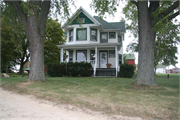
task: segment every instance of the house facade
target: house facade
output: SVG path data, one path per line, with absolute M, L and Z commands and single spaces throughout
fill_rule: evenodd
M 81 7 L 80 7 L 64 25 L 62 26 L 65 31 L 67 36 L 66 43 L 62 45 L 57 45 L 61 51 L 61 55 L 60 62 L 85 62 L 89 62 L 92 64 L 94 71 L 94 76 L 116 76 L 117 78 L 117 73 L 119 69 L 119 65 L 123 63 L 123 43 L 125 31 L 125 23 L 123 22 L 108 22 L 104 20 L 101 19 L 97 16 L 92 17 L 86 10 Z M 64 51 L 66 51 L 66 57 L 65 61 L 64 61 L 63 54 Z M 110 67 L 106 68 L 108 64 Z

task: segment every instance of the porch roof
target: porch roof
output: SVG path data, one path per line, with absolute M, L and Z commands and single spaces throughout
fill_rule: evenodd
M 121 43 L 98 43 L 100 44 L 94 43 L 90 43 L 88 44 L 70 44 L 66 45 L 68 44 L 64 45 L 57 45 L 58 48 L 68 49 L 77 48 L 96 48 L 94 47 L 101 48 L 109 47 L 107 48 L 112 47 L 118 46 L 116 47 L 120 48 Z

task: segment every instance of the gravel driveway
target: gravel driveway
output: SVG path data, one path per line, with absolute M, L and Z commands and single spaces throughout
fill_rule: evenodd
M 48 119 L 55 120 L 107 120 L 107 117 L 97 113 L 91 114 L 86 113 L 79 109 L 71 106 L 59 106 L 54 103 L 42 100 L 36 99 L 35 97 L 31 96 L 17 94 L 9 91 L 6 91 L 1 88 L 0 89 L 0 119 L 3 120 L 50 120 Z
M 0 120 L 110 120 L 114 119 L 119 120 L 135 120 L 135 119 L 139 120 L 141 118 L 135 118 L 124 116 L 110 116 L 104 115 L 98 112 L 93 112 L 87 109 L 85 109 L 83 110 L 73 106 L 69 105 L 58 105 L 52 102 L 47 101 L 38 99 L 33 96 L 29 95 L 23 95 L 4 90 L 1 87 L 0 90 Z

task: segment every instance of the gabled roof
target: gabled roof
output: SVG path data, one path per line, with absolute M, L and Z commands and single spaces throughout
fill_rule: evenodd
M 91 20 L 96 24 L 99 25 L 101 25 L 98 21 L 91 16 L 83 7 L 80 7 L 70 18 L 70 19 L 65 22 L 62 27 L 63 28 L 67 27 L 65 26 L 71 23 L 76 17 L 77 16 L 82 12 Z
M 92 17 L 83 7 L 80 7 L 70 18 L 70 19 L 66 21 L 62 27 L 63 28 L 64 28 L 68 25 L 72 23 L 71 22 L 82 12 L 92 21 L 93 21 L 95 25 L 96 24 L 100 26 L 102 26 L 102 30 L 120 30 L 120 32 L 126 32 L 125 26 L 125 22 L 108 22 L 102 19 L 101 19 L 97 16 Z
M 126 32 L 125 26 L 125 22 L 108 22 L 104 20 L 99 18 L 98 16 L 94 16 L 95 19 L 100 23 L 101 23 L 102 27 L 102 29 L 107 30 L 113 30 L 111 29 L 116 30 L 120 30 L 122 32 Z

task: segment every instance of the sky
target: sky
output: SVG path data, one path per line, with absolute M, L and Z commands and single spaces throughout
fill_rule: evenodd
M 72 14 L 76 12 L 77 8 L 78 10 L 81 5 L 90 15 L 91 13 L 91 16 L 97 16 L 99 15 L 95 13 L 95 10 L 90 8 L 90 3 L 91 5 L 92 0 L 75 0 L 76 9 L 75 7 L 71 7 L 71 10 Z M 121 2 L 121 7 L 120 5 L 118 9 L 117 10 L 117 11 L 114 16 L 115 16 L 115 17 L 108 15 L 105 16 L 107 17 L 102 19 L 104 19 L 108 22 L 118 22 L 123 18 L 125 18 L 125 16 L 122 12 L 122 8 L 125 6 L 126 2 L 124 1 L 125 2 Z M 125 53 L 129 53 L 126 50 L 127 45 L 133 41 L 131 40 L 134 40 L 135 39 L 131 33 L 129 32 L 131 31 L 126 31 L 125 35 L 125 39 L 123 43 L 124 49 L 123 47 L 123 52 Z M 180 68 L 180 44 L 178 46 L 178 52 L 179 54 L 176 55 L 178 58 L 179 63 L 175 65 L 177 66 L 176 67 Z M 135 55 L 135 63 L 138 64 L 138 53 L 134 53 Z M 174 68 L 175 67 L 171 65 L 170 67 L 169 65 L 169 68 L 168 67 L 165 69 L 169 69 Z M 180 22 L 180 16 L 177 17 L 179 22 Z

